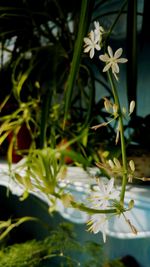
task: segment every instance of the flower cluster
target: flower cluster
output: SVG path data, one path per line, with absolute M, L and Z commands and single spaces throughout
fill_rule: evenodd
M 117 177 L 122 177 L 123 172 L 123 170 L 124 172 L 123 167 L 120 161 L 115 157 L 112 159 L 105 160 L 103 163 L 99 162 L 95 164 L 101 169 L 105 170 L 106 172 L 109 176 L 119 178 Z M 135 164 L 133 160 L 130 160 L 128 165 L 127 172 L 128 181 L 131 182 L 132 182 L 133 178 L 138 178 L 136 177 L 135 176 Z
M 116 79 L 117 80 L 118 80 L 118 76 L 117 75 L 119 72 L 119 68 L 118 63 L 126 63 L 128 60 L 125 58 L 120 58 L 123 52 L 123 49 L 121 48 L 117 49 L 117 51 L 113 54 L 112 48 L 109 45 L 107 48 L 107 52 L 109 53 L 104 53 L 104 54 L 99 56 L 99 59 L 104 62 L 106 63 L 106 65 L 103 69 L 103 72 L 107 72 L 110 68 L 111 69 L 113 74 Z M 104 30 L 102 26 L 99 25 L 99 22 L 94 22 L 95 28 L 93 31 L 92 29 L 88 36 L 84 38 L 84 52 L 87 53 L 88 53 L 89 51 L 90 55 L 91 60 L 94 56 L 95 50 L 101 50 L 102 36 L 104 34 Z
M 104 48 L 104 54 L 100 53 L 99 58 L 105 65 L 102 72 L 108 72 L 108 78 L 110 82 L 111 87 L 114 98 L 114 103 L 108 99 L 104 97 L 104 106 L 106 111 L 111 115 L 111 119 L 108 121 L 92 127 L 95 130 L 102 126 L 106 126 L 113 121 L 117 121 L 116 136 L 116 143 L 118 143 L 119 137 L 121 142 L 122 162 L 121 162 L 116 158 L 110 159 L 105 162 L 96 164 L 100 169 L 104 169 L 109 175 L 111 177 L 119 176 L 122 177 L 122 186 L 120 191 L 116 190 L 114 183 L 114 178 L 112 178 L 106 183 L 102 180 L 98 180 L 98 187 L 96 191 L 92 192 L 90 197 L 91 209 L 95 211 L 88 222 L 89 230 L 95 233 L 102 231 L 104 243 L 106 240 L 106 236 L 108 223 L 108 219 L 113 215 L 122 214 L 124 215 L 124 212 L 131 209 L 133 206 L 134 201 L 131 200 L 128 209 L 124 209 L 124 200 L 127 181 L 131 182 L 134 176 L 135 168 L 133 160 L 127 163 L 125 147 L 125 143 L 123 122 L 123 118 L 130 116 L 133 112 L 135 107 L 135 101 L 130 102 L 128 114 L 126 111 L 125 107 L 121 108 L 118 95 L 117 89 L 114 80 L 118 81 L 119 67 L 119 63 L 126 63 L 128 60 L 122 56 L 123 50 L 122 48 L 117 49 L 115 53 L 109 45 L 105 46 L 103 41 L 103 36 L 105 33 L 104 28 L 100 26 L 99 22 L 94 22 L 94 30 L 91 30 L 88 36 L 84 38 L 84 52 L 89 54 L 91 59 L 94 57 L 96 49 L 98 52 Z M 125 219 L 130 226 L 131 230 L 135 233 L 137 232 L 131 222 L 127 219 Z M 105 47 L 107 47 L 106 51 Z
M 84 45 L 84 52 L 87 53 L 88 53 L 89 51 L 90 55 L 91 60 L 94 56 L 95 50 L 98 50 L 98 52 L 101 48 L 102 35 L 104 31 L 103 29 L 104 28 L 99 25 L 99 22 L 94 22 L 95 28 L 96 29 L 92 30 L 91 31 L 88 36 L 89 37 L 85 37 L 84 40 L 85 44 Z
M 114 178 L 112 178 L 106 183 L 102 180 L 98 180 L 98 187 L 96 191 L 92 193 L 90 199 L 89 199 L 91 204 L 92 202 L 92 208 L 103 210 L 106 210 L 111 207 L 111 201 L 114 199 L 118 200 L 119 198 L 119 192 L 114 186 Z M 90 225 L 89 230 L 90 231 L 94 232 L 95 234 L 101 231 L 103 235 L 103 239 L 105 243 L 106 239 L 106 234 L 108 223 L 108 215 L 101 213 L 97 214 L 94 214 L 92 215 L 90 221 L 89 219 L 88 225 Z

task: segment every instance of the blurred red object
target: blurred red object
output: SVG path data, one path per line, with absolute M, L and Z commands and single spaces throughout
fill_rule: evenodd
M 66 138 L 63 138 L 58 145 L 59 149 L 60 148 L 64 146 L 67 145 L 68 141 Z M 74 162 L 73 161 L 71 157 L 67 156 L 66 157 L 65 155 L 64 160 L 66 164 L 70 164 Z M 67 151 L 71 151 L 71 148 L 69 144 L 65 149 Z

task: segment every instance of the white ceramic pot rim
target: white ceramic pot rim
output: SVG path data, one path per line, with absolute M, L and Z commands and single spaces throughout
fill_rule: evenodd
M 137 227 L 138 232 L 137 237 L 133 234 L 125 222 L 122 218 L 118 219 L 115 215 L 108 225 L 107 234 L 110 236 L 120 238 L 131 238 L 150 237 L 150 191 L 150 187 L 144 186 L 138 186 L 134 185 L 132 186 L 128 186 L 125 198 L 125 203 L 127 206 L 131 199 L 134 199 L 135 203 L 134 206 L 133 211 L 129 212 L 129 218 L 133 224 Z M 97 168 L 90 168 L 88 173 L 81 168 L 77 167 L 69 167 L 67 170 L 67 178 L 69 182 L 70 189 L 75 196 L 77 197 L 78 201 L 83 200 L 87 198 L 87 194 L 89 191 L 88 186 L 93 183 L 94 179 L 93 179 L 97 171 Z M 8 166 L 6 162 L 2 162 L 0 165 L 0 185 L 9 188 L 13 195 L 21 196 L 24 193 L 24 188 L 20 186 L 14 180 L 9 177 L 8 172 Z M 65 218 L 75 223 L 79 223 L 81 224 L 86 223 L 89 218 L 89 216 L 81 211 L 77 211 L 72 208 L 65 208 L 58 202 L 58 212 Z M 50 205 L 48 198 L 43 194 L 36 190 L 30 193 L 34 195 L 46 203 Z

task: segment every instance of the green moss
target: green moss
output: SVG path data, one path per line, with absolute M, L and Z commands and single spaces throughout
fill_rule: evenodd
M 103 250 L 103 246 L 95 242 L 91 241 L 85 242 L 84 244 L 80 244 L 76 237 L 72 224 L 68 223 L 61 223 L 55 230 L 51 231 L 49 236 L 45 239 L 40 241 L 34 240 L 28 241 L 24 243 L 16 244 L 0 249 L 0 267 L 47 267 L 51 266 L 60 267 L 75 267 L 79 266 L 84 267 L 124 267 L 124 265 L 118 260 L 109 261 L 105 254 Z
M 72 258 L 71 254 L 72 250 L 77 252 L 80 246 L 78 242 L 76 241 L 74 231 L 73 233 L 72 224 L 62 223 L 56 230 L 52 231 L 49 236 L 45 239 L 40 241 L 34 240 L 28 241 L 24 243 L 16 244 L 0 249 L 0 267 L 37 267 L 41 266 L 42 267 L 46 266 L 47 262 L 55 262 L 55 266 L 66 266 L 70 267 L 75 266 L 73 262 L 77 261 Z
M 5 249 L 0 251 L 0 267 L 30 267 L 28 266 L 33 267 L 39 266 L 40 263 L 43 256 L 47 254 L 46 248 L 43 243 L 44 242 L 38 242 L 35 240 L 31 240 L 33 241 L 29 241 L 22 244 L 15 244 L 6 248 Z

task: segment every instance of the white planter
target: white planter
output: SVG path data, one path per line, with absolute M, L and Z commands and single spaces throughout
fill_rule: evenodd
M 126 218 L 135 226 L 138 232 L 138 235 L 133 234 L 129 226 L 122 215 L 119 217 L 113 216 L 109 222 L 107 231 L 107 235 L 118 238 L 129 238 L 150 237 L 150 186 L 138 186 L 134 185 L 129 187 L 126 193 L 125 202 L 127 206 L 129 202 L 132 198 L 135 203 L 134 208 L 130 211 L 125 213 Z M 67 190 L 69 190 L 73 195 L 78 202 L 86 202 L 89 195 L 90 187 L 95 181 L 94 177 L 98 169 L 96 168 L 89 169 L 89 173 L 78 167 L 68 167 L 65 181 L 66 181 L 68 185 Z M 58 201 L 57 210 L 64 218 L 75 223 L 81 224 L 86 223 L 90 216 L 85 213 L 71 208 L 66 208 L 62 205 L 61 201 Z M 8 168 L 7 163 L 4 162 L 0 164 L 0 185 L 8 187 L 12 193 L 16 195 L 21 196 L 23 192 L 23 188 L 17 184 L 9 177 L 8 172 Z M 43 194 L 37 190 L 33 190 L 35 191 L 30 193 L 38 197 L 46 203 L 50 204 L 48 198 Z M 63 186 L 64 181 L 63 179 L 62 186 Z

